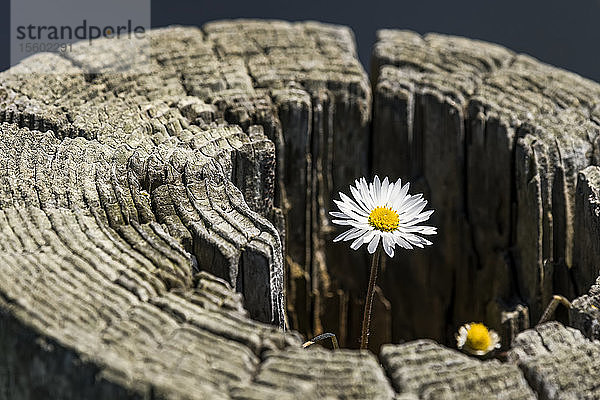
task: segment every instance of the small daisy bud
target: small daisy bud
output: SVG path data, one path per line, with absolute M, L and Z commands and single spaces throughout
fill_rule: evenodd
M 484 324 L 471 322 L 460 327 L 458 332 L 455 336 L 458 348 L 466 352 L 474 355 L 483 356 L 500 347 L 500 338 L 496 332 L 487 328 Z

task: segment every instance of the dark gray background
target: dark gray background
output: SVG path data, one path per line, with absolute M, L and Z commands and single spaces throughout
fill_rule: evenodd
M 349 0 L 297 0 L 293 1 L 211 0 L 188 1 L 174 0 L 152 0 L 152 27 L 165 26 L 172 24 L 199 25 L 211 20 L 244 17 L 282 19 L 295 21 L 308 19 L 347 25 L 354 29 L 360 58 L 367 69 L 372 44 L 375 40 L 375 31 L 380 28 L 393 28 L 410 29 L 421 33 L 434 32 L 454 34 L 499 43 L 519 52 L 527 53 L 543 61 L 578 73 L 600 82 L 600 17 L 600 0 L 553 0 L 539 1 L 517 0 L 456 0 L 452 1 L 436 0 L 394 1 L 372 0 L 355 1 Z M 0 17 L 0 71 L 8 68 L 10 63 L 9 52 L 9 29 L 10 25 L 9 0 L 1 0 Z

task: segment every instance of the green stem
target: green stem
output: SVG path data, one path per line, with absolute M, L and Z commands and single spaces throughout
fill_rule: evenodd
M 362 325 L 361 344 L 360 349 L 367 349 L 368 344 L 368 340 L 370 325 L 372 306 L 373 299 L 374 293 L 375 281 L 376 283 L 378 269 L 381 256 L 381 246 L 378 246 L 377 250 L 373 255 L 371 266 L 370 277 L 369 284 L 365 301 L 365 305 L 363 318 Z

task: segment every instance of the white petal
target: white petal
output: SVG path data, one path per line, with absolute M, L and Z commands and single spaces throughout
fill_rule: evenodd
M 462 348 L 466 342 L 467 337 L 468 333 L 467 329 L 464 325 L 460 327 L 458 332 L 455 336 L 455 337 L 457 341 L 457 346 L 460 350 Z
M 362 246 L 363 242 L 362 237 L 358 237 L 358 238 L 354 240 L 354 242 L 350 245 L 351 249 L 356 250 Z
M 360 220 L 363 218 L 368 218 L 368 216 L 361 215 L 356 212 L 346 204 L 343 202 L 338 200 L 334 200 L 334 202 L 342 212 L 346 214 L 349 218 L 356 220 Z
M 380 238 L 380 234 L 376 234 L 370 242 L 368 246 L 368 250 L 370 254 L 373 254 L 377 248 Z
M 339 225 L 352 226 L 353 220 L 349 219 L 341 220 L 343 219 L 335 219 L 337 220 L 332 220 L 332 223 Z
M 394 243 L 393 238 L 387 235 L 383 236 L 383 246 L 386 253 L 390 258 L 393 258 L 394 254 Z
M 414 216 L 418 216 L 421 212 L 426 206 L 427 204 L 427 200 L 423 200 L 416 203 L 412 206 L 404 210 L 403 210 L 407 217 L 409 216 L 413 217 Z
M 360 186 L 358 188 L 363 200 L 366 204 L 367 208 L 371 210 L 375 208 L 375 204 L 374 204 L 372 196 L 366 181 L 364 177 L 362 177 L 360 182 Z
M 387 202 L 388 206 L 393 206 L 396 200 L 399 196 L 399 194 L 402 189 L 401 183 L 401 179 L 400 178 L 394 183 L 390 183 L 388 199 L 386 202 Z
M 376 205 L 380 205 L 381 203 L 381 196 L 380 198 L 381 190 L 381 183 L 378 176 L 376 174 L 375 176 L 373 186 L 374 200 Z
M 403 211 L 411 207 L 416 203 L 420 201 L 421 201 L 423 195 L 422 194 L 418 194 L 416 195 L 409 195 L 405 196 L 401 205 L 399 206 L 401 211 Z
M 403 235 L 403 238 L 412 245 L 417 247 L 422 248 L 424 243 L 422 242 L 422 238 L 419 237 L 419 236 L 412 234 L 407 234 Z
M 387 203 L 389 196 L 389 181 L 387 176 L 386 176 L 383 181 L 381 186 L 381 190 L 380 197 L 381 205 L 385 205 Z
M 489 351 L 496 349 L 501 347 L 500 338 L 498 334 L 493 330 L 489 330 L 489 332 L 491 339 L 491 343 L 489 349 Z
M 424 238 L 421 238 L 423 242 L 424 245 L 432 245 L 432 242 Z
M 429 226 L 420 226 L 419 229 L 418 233 L 424 235 L 433 235 L 437 234 L 437 228 Z
M 358 231 L 359 233 L 361 230 L 357 228 L 352 228 L 350 229 L 349 229 L 344 232 L 336 237 L 333 241 L 336 242 L 343 240 L 351 240 L 348 237 Z
M 368 216 L 370 214 L 369 213 L 360 207 L 356 202 L 346 195 L 340 192 L 340 196 L 343 201 L 344 205 L 355 212 L 356 214 L 365 216 L 364 215 Z
M 417 194 L 419 195 L 407 196 L 400 202 L 395 204 L 394 207 L 397 210 L 401 213 L 405 213 L 405 210 L 407 210 L 422 199 L 422 194 Z
M 363 242 L 366 243 L 370 242 L 375 234 L 379 234 L 378 231 L 374 230 L 370 230 L 370 231 L 366 233 L 363 237 Z
M 393 258 L 395 253 L 394 252 L 394 247 L 392 246 L 390 246 L 389 249 L 386 249 L 386 254 L 391 258 Z
M 368 223 L 368 219 L 364 218 L 366 219 L 363 221 L 357 221 L 356 225 L 355 226 L 362 229 L 367 230 L 369 231 L 375 229 Z
M 350 233 L 346 239 L 345 237 L 345 241 L 354 239 L 367 233 L 367 231 L 363 229 L 357 228 L 353 228 L 357 230 L 357 231 L 351 234 Z
M 394 240 L 399 246 L 404 248 L 407 249 L 412 249 L 413 247 L 403 238 L 399 235 L 394 235 Z
M 398 229 L 398 231 L 405 233 L 416 233 L 420 234 L 429 235 L 436 234 L 437 232 L 437 227 L 413 225 L 406 226 L 405 224 L 401 224 Z
M 406 196 L 408 192 L 410 185 L 410 183 L 408 182 L 401 188 L 400 192 L 397 197 L 398 200 L 403 200 Z
M 368 214 L 369 212 L 369 208 L 362 197 L 362 196 L 358 189 L 353 186 L 349 186 L 352 194 L 360 208 Z M 357 182 L 357 186 L 358 188 L 358 184 Z
M 405 226 L 411 226 L 417 224 L 417 223 L 426 221 L 430 216 L 433 212 L 435 210 L 431 210 L 424 212 L 407 221 L 402 223 Z
M 357 220 L 361 218 L 368 218 L 368 215 L 364 215 L 361 213 L 356 212 L 356 211 L 347 204 L 340 201 L 335 201 L 339 209 L 349 217 L 347 218 L 357 219 Z
M 398 196 L 398 195 L 402 189 L 401 181 L 400 177 L 395 183 L 389 185 L 392 186 L 393 184 L 393 186 L 390 190 L 390 202 L 393 203 L 394 201 Z
M 351 218 L 345 214 L 341 212 L 332 211 L 328 213 L 330 214 L 330 215 L 337 218 L 338 218 L 346 219 Z

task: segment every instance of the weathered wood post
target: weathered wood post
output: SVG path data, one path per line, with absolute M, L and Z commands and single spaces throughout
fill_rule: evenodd
M 0 399 L 152 399 L 156 398 L 225 399 L 435 399 L 440 397 L 535 399 L 598 397 L 600 354 L 597 343 L 599 322 L 598 259 L 598 133 L 600 85 L 495 45 L 454 37 L 382 30 L 374 50 L 370 84 L 357 59 L 352 32 L 348 28 L 314 23 L 240 20 L 209 23 L 201 29 L 174 27 L 150 31 L 151 46 L 141 69 L 120 54 L 119 41 L 99 41 L 95 47 L 77 46 L 67 55 L 38 54 L 0 75 Z M 357 347 L 364 292 L 368 275 L 365 255 L 330 242 L 336 233 L 326 217 L 334 197 L 357 177 L 372 173 L 404 177 L 430 199 L 439 233 L 433 248 L 388 260 L 375 291 L 371 348 L 376 352 L 303 350 L 299 333 L 284 330 L 286 296 L 288 324 L 304 333 L 335 332 L 343 347 Z M 457 325 L 479 319 L 497 328 L 503 323 L 513 340 L 504 362 L 476 360 L 429 340 L 380 345 L 428 336 L 448 344 Z M 557 292 L 574 299 L 568 328 L 554 321 L 518 333 L 538 318 L 550 296 Z

